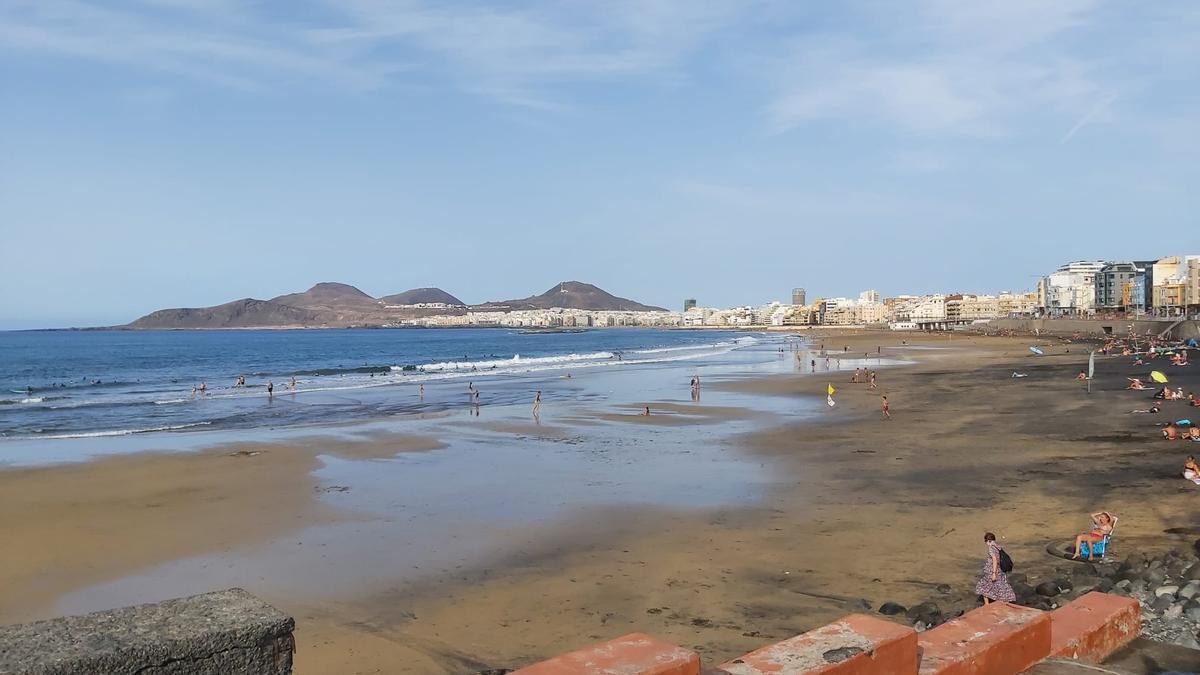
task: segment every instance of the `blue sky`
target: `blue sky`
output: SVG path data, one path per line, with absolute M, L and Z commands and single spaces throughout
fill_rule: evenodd
M 717 307 L 784 299 L 793 285 L 817 295 L 1021 289 L 1064 260 L 1200 253 L 1196 196 L 1200 168 L 1200 3 L 1108 3 L 1089 0 L 846 2 L 640 0 L 595 2 L 387 2 L 371 0 L 139 0 L 0 0 L 0 328 L 123 323 L 158 307 L 211 305 L 245 296 L 267 298 L 327 280 L 349 282 L 376 296 L 435 284 L 472 303 L 541 292 L 559 280 L 579 279 L 641 301 L 675 307 L 687 296 Z

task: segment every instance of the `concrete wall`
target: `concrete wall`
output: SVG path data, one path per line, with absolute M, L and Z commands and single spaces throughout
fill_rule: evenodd
M 239 588 L 195 596 L 45 621 L 0 627 L 0 674 L 57 675 L 111 674 L 125 675 L 291 675 L 294 620 Z
M 1058 335 L 1070 335 L 1076 333 L 1087 335 L 1105 335 L 1105 327 L 1110 329 L 1112 335 L 1121 336 L 1127 335 L 1131 324 L 1137 336 L 1145 336 L 1148 330 L 1153 336 L 1173 325 L 1175 320 L 1144 320 L 1140 321 L 1083 319 L 997 319 L 984 326 L 985 330 L 996 329 L 1023 332 L 1032 332 L 1036 329 L 1043 333 Z M 1200 338 L 1200 322 L 1192 320 L 1183 322 L 1172 331 L 1172 337 L 1176 339 Z

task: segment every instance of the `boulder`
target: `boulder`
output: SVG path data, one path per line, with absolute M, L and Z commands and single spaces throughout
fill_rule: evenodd
M 1156 585 L 1160 584 L 1165 580 L 1166 576 L 1165 570 L 1160 567 L 1147 569 L 1143 574 L 1141 578 L 1151 584 Z
M 1181 598 L 1188 600 L 1195 598 L 1200 592 L 1200 581 L 1191 581 L 1181 587 L 1177 594 Z
M 1156 611 L 1161 612 L 1172 606 L 1174 603 L 1173 597 L 1169 596 L 1158 596 L 1151 604 L 1151 608 Z
M 1127 556 L 1123 564 L 1126 567 L 1132 569 L 1138 569 L 1146 565 L 1146 560 L 1144 555 L 1138 552 L 1133 552 Z
M 1035 588 L 1036 593 L 1041 596 L 1048 597 L 1053 597 L 1059 594 L 1061 589 L 1056 581 L 1048 581 L 1040 584 Z
M 1183 605 L 1180 603 L 1174 603 L 1163 612 L 1163 619 L 1176 619 L 1182 616 L 1183 612 Z
M 1200 561 L 1192 565 L 1182 573 L 1182 578 L 1186 580 L 1200 580 Z
M 1101 579 L 1093 589 L 1104 593 L 1108 593 L 1113 589 L 1114 585 L 1113 581 L 1110 579 Z
M 1054 580 L 1059 587 L 1060 591 L 1066 592 L 1072 590 L 1074 587 L 1074 585 L 1070 579 L 1065 577 L 1059 577 Z
M 878 612 L 883 615 L 890 616 L 905 614 L 908 610 L 903 606 L 897 603 L 891 602 L 890 601 L 884 603 L 879 607 Z
M 940 616 L 941 612 L 937 604 L 930 601 L 926 601 L 912 607 L 907 610 L 906 617 L 912 620 L 920 621 L 929 624 L 935 623 Z
M 1200 606 L 1192 606 L 1194 607 L 1187 608 L 1183 610 L 1184 615 L 1188 618 L 1196 622 L 1200 622 Z
M 1123 590 L 1129 590 L 1131 583 L 1129 580 L 1120 580 L 1113 584 L 1114 588 L 1122 589 Z

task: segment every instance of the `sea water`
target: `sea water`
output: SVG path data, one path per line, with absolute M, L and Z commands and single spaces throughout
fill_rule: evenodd
M 709 362 L 772 337 L 725 331 L 637 329 L 604 329 L 575 332 L 533 332 L 505 329 L 118 331 L 50 331 L 0 332 L 0 440 L 18 440 L 118 436 L 136 434 L 318 425 L 435 411 L 462 404 L 464 387 L 486 388 L 486 404 L 522 401 L 530 396 L 521 380 L 607 369 L 636 369 Z M 274 383 L 274 396 L 268 396 L 267 383 Z M 244 375 L 245 387 L 234 385 Z

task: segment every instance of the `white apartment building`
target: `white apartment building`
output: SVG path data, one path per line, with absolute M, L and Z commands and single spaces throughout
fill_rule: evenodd
M 1040 306 L 1047 314 L 1070 315 L 1089 313 L 1095 309 L 1095 296 L 1094 277 L 1107 263 L 1103 261 L 1076 261 L 1063 265 L 1054 272 L 1040 280 L 1038 292 Z

